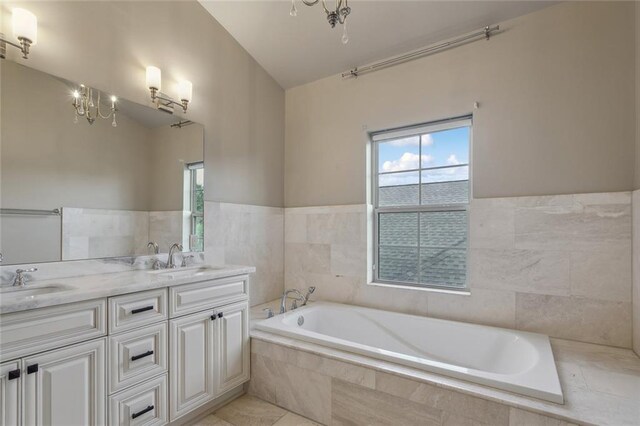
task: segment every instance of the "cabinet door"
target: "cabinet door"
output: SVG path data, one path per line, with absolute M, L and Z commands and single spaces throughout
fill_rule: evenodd
M 202 405 L 214 398 L 217 379 L 214 367 L 217 359 L 217 319 L 212 310 L 170 320 L 170 419 L 173 421 L 183 415 L 197 407 Z
M 219 318 L 220 334 L 219 381 L 218 394 L 221 394 L 249 380 L 250 357 L 249 332 L 249 317 L 248 313 L 249 309 L 247 301 L 226 306 L 220 309 L 223 316 Z
M 105 338 L 44 353 L 23 359 L 23 408 L 25 425 L 79 426 L 102 425 L 106 424 L 105 413 L 106 394 L 105 371 Z
M 0 364 L 0 426 L 14 426 L 19 424 L 20 410 L 20 388 L 21 382 L 20 377 L 21 373 L 19 361 Z

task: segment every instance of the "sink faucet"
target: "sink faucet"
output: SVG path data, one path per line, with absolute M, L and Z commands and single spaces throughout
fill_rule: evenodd
M 175 264 L 173 256 L 174 256 L 174 249 L 178 249 L 180 251 L 184 250 L 182 244 L 178 243 L 174 243 L 170 248 L 169 250 L 167 264 L 166 263 L 166 268 L 171 269 L 176 268 L 176 264 Z
M 159 252 L 159 247 L 157 243 L 150 241 L 147 245 L 148 250 L 149 248 L 153 250 L 153 254 L 158 254 Z
M 16 275 L 12 285 L 20 287 L 24 287 L 26 283 L 26 280 L 22 273 L 34 272 L 38 270 L 37 268 L 30 268 L 28 269 L 17 269 L 16 271 Z

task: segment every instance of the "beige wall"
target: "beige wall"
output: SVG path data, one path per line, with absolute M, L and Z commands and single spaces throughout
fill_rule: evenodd
M 149 210 L 149 141 L 150 129 L 122 114 L 118 115 L 118 127 L 112 128 L 110 120 L 97 120 L 90 126 L 82 116 L 77 124 L 72 123 L 74 116 L 69 97 L 69 89 L 65 83 L 42 72 L 8 61 L 1 61 L 0 65 L 1 81 L 2 124 L 0 134 L 2 147 L 0 161 L 1 203 L 4 208 L 50 209 L 64 207 L 103 208 L 125 210 Z
M 635 20 L 636 37 L 635 41 L 636 77 L 635 83 L 636 105 L 636 127 L 635 168 L 635 182 L 634 189 L 640 189 L 640 5 L 636 1 Z
M 202 125 L 196 123 L 182 128 L 172 128 L 167 125 L 150 130 L 150 176 L 153 183 L 149 186 L 150 194 L 149 210 L 156 211 L 174 211 L 183 209 L 184 199 L 184 172 L 186 164 L 203 161 L 203 144 L 204 130 Z
M 39 17 L 39 39 L 28 62 L 29 66 L 62 77 L 87 84 L 142 104 L 147 103 L 149 95 L 145 85 L 145 66 L 154 64 L 163 70 L 163 90 L 175 96 L 177 82 L 186 77 L 194 84 L 194 98 L 187 116 L 205 126 L 206 199 L 211 200 L 274 206 L 283 206 L 283 161 L 284 91 L 196 1 L 152 2 L 53 2 L 27 2 L 23 5 Z M 5 12 L 22 2 L 3 1 L 3 28 L 10 34 L 10 14 Z M 16 53 L 9 49 L 10 58 L 15 59 Z
M 631 190 L 634 178 L 635 107 L 634 84 L 634 4 L 621 2 L 609 3 L 575 2 L 561 4 L 500 24 L 504 31 L 488 42 L 480 41 L 442 53 L 349 80 L 334 76 L 286 91 L 285 202 L 286 207 L 364 203 L 366 194 L 365 159 L 366 132 L 474 112 L 473 182 L 475 198 Z M 478 110 L 473 110 L 474 101 L 481 103 Z

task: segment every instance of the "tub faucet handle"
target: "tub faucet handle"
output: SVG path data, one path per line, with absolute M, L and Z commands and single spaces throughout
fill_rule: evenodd
M 307 293 L 304 297 L 303 303 L 302 306 L 306 306 L 306 305 L 309 300 L 310 295 L 316 290 L 316 287 L 314 286 L 310 286 L 307 291 Z
M 274 316 L 274 313 L 272 309 L 268 307 L 261 310 L 264 312 L 266 312 L 267 318 L 270 318 Z

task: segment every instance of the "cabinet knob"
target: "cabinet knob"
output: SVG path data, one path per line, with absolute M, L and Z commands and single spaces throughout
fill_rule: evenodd
M 217 314 L 218 318 L 223 318 L 223 312 L 220 312 Z

